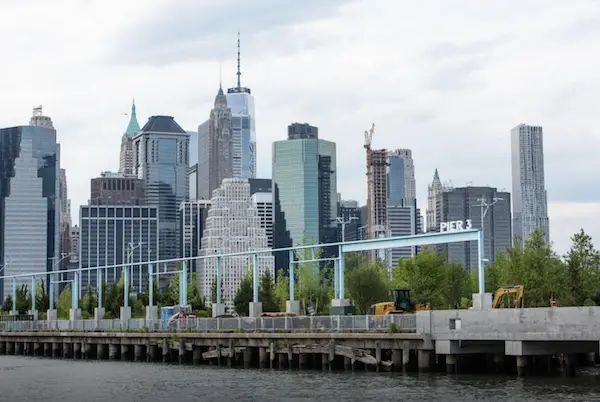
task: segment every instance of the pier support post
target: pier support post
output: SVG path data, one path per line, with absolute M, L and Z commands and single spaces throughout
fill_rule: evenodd
M 61 354 L 61 344 L 56 342 L 55 341 L 52 345 L 52 357 L 55 358 L 59 357 Z
M 6 355 L 6 342 L 4 341 L 0 341 L 0 354 L 4 355 L 5 353 Z
M 6 354 L 9 355 L 13 355 L 15 352 L 15 343 L 10 341 L 8 342 L 6 342 Z
M 446 355 L 446 372 L 449 374 L 453 374 L 457 372 L 457 366 L 458 360 L 456 355 Z
M 595 365 L 596 357 L 596 353 L 594 352 L 590 352 L 585 354 L 585 362 L 587 366 L 593 366 Z
M 120 350 L 121 348 L 121 351 L 120 356 L 122 361 L 123 361 L 127 360 L 129 351 L 129 345 L 123 344 L 122 343 Z
M 14 354 L 17 355 L 22 355 L 23 353 L 23 342 L 15 342 L 15 350 Z
M 178 349 L 178 360 L 179 364 L 183 364 L 185 360 L 185 343 L 183 339 L 181 339 L 179 340 Z
M 498 353 L 493 355 L 494 372 L 499 373 L 503 371 L 504 367 L 504 355 L 500 353 Z
M 51 354 L 51 344 L 46 342 L 43 345 L 43 355 L 44 357 L 52 355 Z
M 302 354 L 299 354 L 299 369 L 304 370 L 305 370 L 307 366 L 307 362 L 308 358 L 307 354 L 304 353 L 300 353 Z
M 243 352 L 243 364 L 245 369 L 246 369 L 250 368 L 251 364 L 252 356 L 252 350 L 250 347 L 246 347 Z
M 149 344 L 147 346 L 147 361 L 149 362 L 153 362 L 156 360 L 157 348 L 158 350 L 157 345 Z
M 144 356 L 144 345 L 135 345 L 134 348 L 134 360 L 137 361 L 142 361 L 142 360 Z
M 37 356 L 41 354 L 40 351 L 42 348 L 40 343 L 38 342 L 34 342 L 33 347 L 33 355 L 36 356 Z M 1 345 L 0 343 L 0 354 L 2 354 Z
M 392 363 L 393 363 L 392 370 L 395 371 L 402 371 L 402 350 L 398 349 L 392 349 L 391 355 Z
M 431 351 L 427 350 L 418 350 L 418 370 L 421 371 L 426 371 L 430 369 L 431 353 Z
M 327 370 L 329 367 L 329 354 L 327 353 L 323 353 L 322 355 L 321 353 L 322 370 Z
M 65 342 L 64 344 L 63 342 L 63 358 L 71 358 L 72 356 L 71 350 L 72 344 L 70 343 Z
M 403 367 L 402 369 L 405 373 L 408 369 L 408 368 L 410 360 L 410 350 L 408 347 L 404 347 L 402 350 L 402 363 Z
M 344 357 L 344 369 L 348 371 L 351 370 L 353 370 L 352 363 L 352 359 L 349 357 Z
M 284 353 L 278 353 L 278 367 L 281 369 L 286 367 L 286 365 L 287 355 Z M 290 366 L 291 368 L 291 363 Z
M 170 347 L 166 339 L 163 339 L 162 342 L 162 348 L 161 346 L 162 354 L 162 362 L 164 363 L 167 361 L 169 352 L 170 352 Z
M 113 360 L 117 359 L 119 352 L 119 346 L 121 345 L 113 344 L 109 344 L 109 360 Z
M 259 347 L 259 368 L 267 368 L 268 362 L 267 363 L 268 358 L 267 353 L 267 348 L 261 347 Z
M 73 350 L 73 358 L 76 359 L 80 359 L 81 357 L 81 343 L 77 342 L 76 342 L 72 344 Z
M 528 360 L 527 356 L 517 356 L 516 359 L 517 372 L 518 376 L 524 376 L 526 373 L 527 368 L 528 364 Z
M 564 356 L 563 369 L 563 375 L 568 377 L 575 376 L 576 374 L 576 362 L 575 355 L 571 354 L 569 354 Z
M 202 359 L 202 349 L 198 346 L 193 345 L 193 364 L 196 365 L 201 363 Z
M 381 349 L 380 342 L 378 341 L 376 341 L 375 357 L 376 359 L 376 370 L 378 373 L 380 368 L 381 362 Z
M 233 362 L 235 358 L 235 350 L 233 346 L 233 340 L 230 338 L 229 337 L 228 344 L 229 353 L 228 362 L 228 367 L 231 368 L 233 364 Z
M 104 359 L 105 353 L 106 345 L 102 344 L 97 344 L 97 352 L 96 356 L 98 360 L 100 360 Z

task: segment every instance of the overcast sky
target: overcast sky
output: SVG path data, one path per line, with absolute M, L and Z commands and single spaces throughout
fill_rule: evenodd
M 570 246 L 569 236 L 582 227 L 600 242 L 599 116 L 600 104 L 600 2 L 596 0 L 553 1 L 539 0 L 430 0 L 422 2 L 394 0 L 219 0 L 150 0 L 138 1 L 94 0 L 3 0 L 0 4 L 0 127 L 28 124 L 33 106 L 43 104 L 44 112 L 53 119 L 62 148 L 61 165 L 66 169 L 74 219 L 78 219 L 78 207 L 89 199 L 90 179 L 104 170 L 117 170 L 121 135 L 126 128 L 131 100 L 135 96 L 141 126 L 153 114 L 171 115 L 188 131 L 207 119 L 219 82 L 220 63 L 225 87 L 235 85 L 236 30 L 242 33 L 242 80 L 255 94 L 259 177 L 271 177 L 271 142 L 285 138 L 287 124 L 297 121 L 319 126 L 320 137 L 338 144 L 338 189 L 345 199 L 365 200 L 366 190 L 363 133 L 375 121 L 374 148 L 412 148 L 416 169 L 417 192 L 422 209 L 426 206 L 426 190 L 437 167 L 443 180 L 457 187 L 470 183 L 510 190 L 510 129 L 521 122 L 544 126 L 546 176 L 552 242 L 561 254 Z

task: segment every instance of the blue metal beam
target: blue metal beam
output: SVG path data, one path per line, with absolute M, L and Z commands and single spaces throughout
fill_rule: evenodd
M 404 247 L 423 245 L 429 245 L 469 241 L 474 241 L 479 239 L 479 229 L 466 230 L 449 232 L 435 233 L 430 233 L 411 236 L 372 239 L 363 241 L 351 242 L 341 245 L 341 249 L 344 253 L 351 252 Z

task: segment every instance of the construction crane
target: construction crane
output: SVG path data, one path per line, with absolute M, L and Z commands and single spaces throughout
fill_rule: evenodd
M 372 123 L 372 126 L 370 130 L 365 130 L 364 134 L 365 140 L 364 147 L 366 150 L 366 163 L 367 187 L 367 239 L 373 239 L 373 224 L 374 210 L 373 189 L 372 153 L 371 149 L 373 134 L 374 136 L 375 123 Z M 369 261 L 372 260 L 372 251 L 368 251 L 368 257 Z

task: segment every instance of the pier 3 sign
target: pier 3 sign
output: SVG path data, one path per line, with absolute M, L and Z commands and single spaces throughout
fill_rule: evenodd
M 471 219 L 468 219 L 464 221 L 457 221 L 441 222 L 440 225 L 440 232 L 448 232 L 465 230 L 472 229 L 472 226 Z

